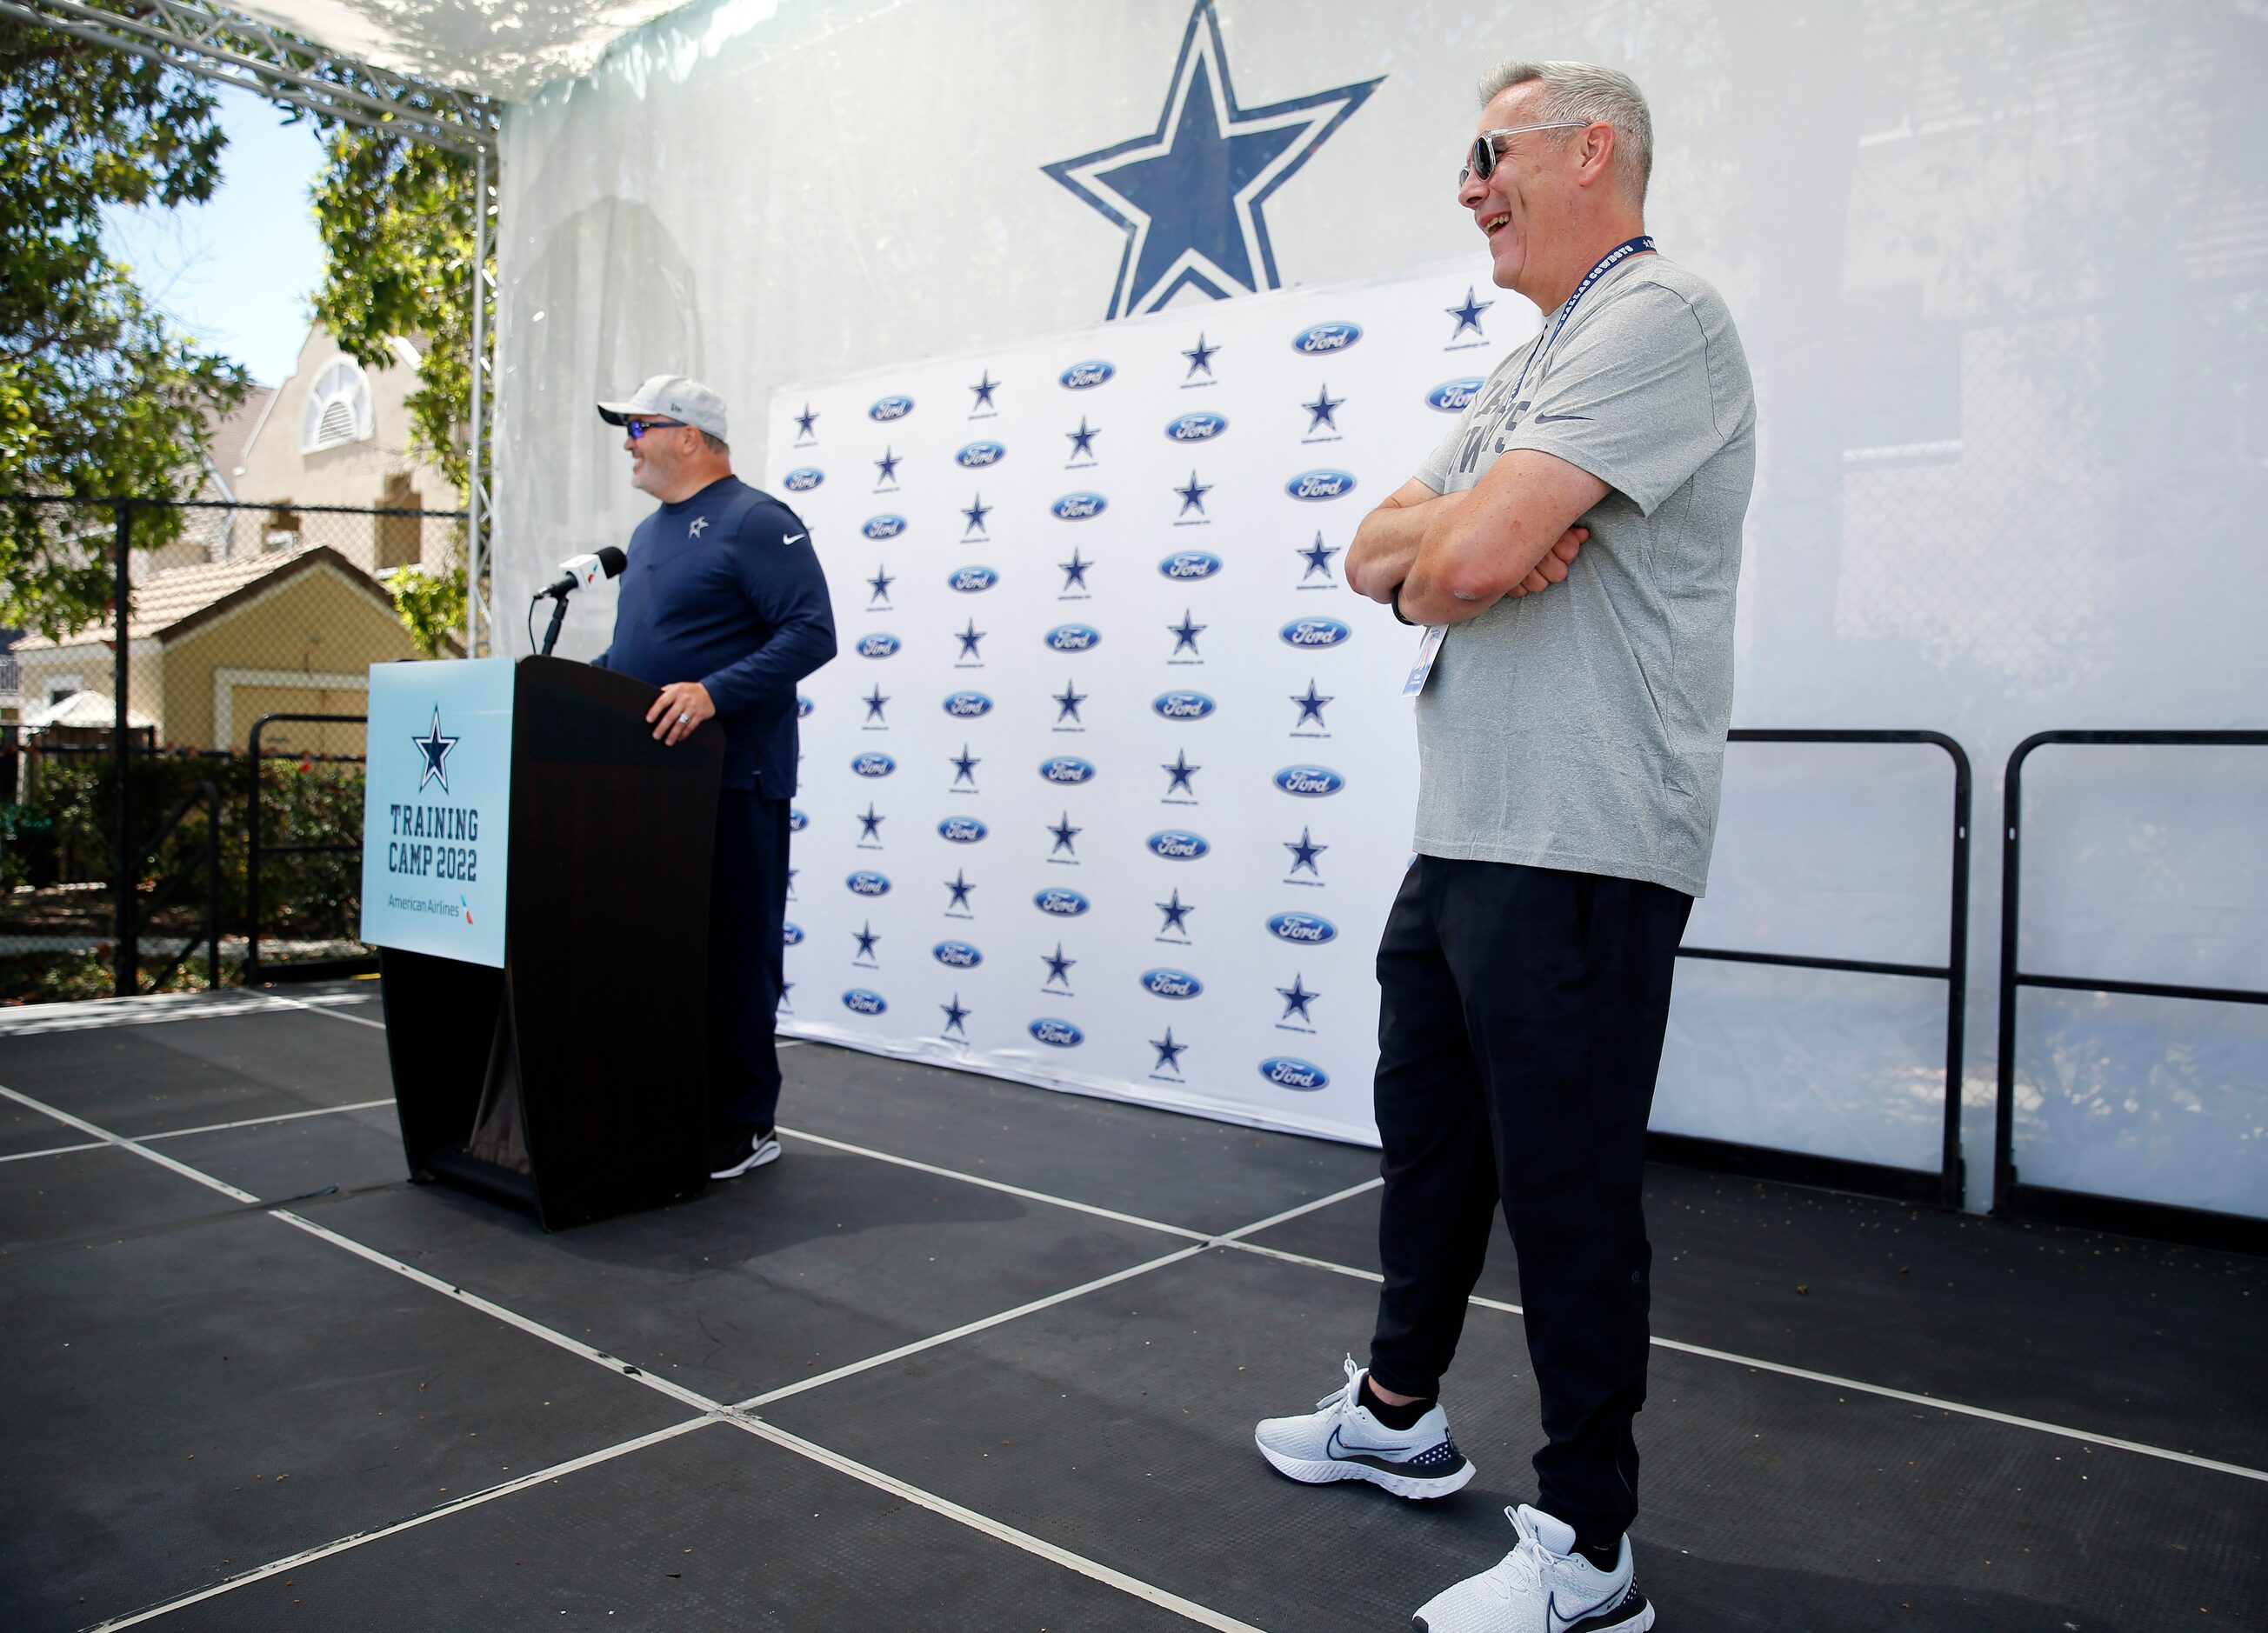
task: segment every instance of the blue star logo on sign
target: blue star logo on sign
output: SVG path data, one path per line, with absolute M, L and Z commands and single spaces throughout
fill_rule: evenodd
M 1213 0 L 1197 0 L 1189 18 L 1155 131 L 1101 150 L 1042 166 L 1044 172 L 1123 231 L 1126 240 L 1106 317 L 1114 320 L 1161 309 L 1185 288 L 1218 300 L 1281 286 L 1263 206 L 1383 81 L 1375 78 L 1249 110 L 1237 104 Z
M 446 770 L 446 761 L 449 754 L 460 739 L 453 736 L 445 736 L 439 732 L 438 705 L 434 710 L 428 736 L 423 739 L 413 737 L 411 740 L 423 757 L 419 789 L 421 794 L 429 783 L 438 780 L 445 794 L 449 791 Z

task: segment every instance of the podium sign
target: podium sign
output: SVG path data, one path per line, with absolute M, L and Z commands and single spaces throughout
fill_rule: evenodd
M 510 658 L 376 664 L 370 670 L 360 938 L 368 944 L 501 968 L 504 964 L 514 669 Z

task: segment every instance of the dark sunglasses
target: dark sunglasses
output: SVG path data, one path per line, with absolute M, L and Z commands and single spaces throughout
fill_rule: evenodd
M 1542 130 L 1585 128 L 1594 121 L 1565 120 L 1485 131 L 1476 137 L 1469 151 L 1466 166 L 1459 171 L 1457 185 L 1461 189 L 1469 178 L 1476 176 L 1485 181 L 1492 177 L 1501 153 L 1498 143 L 1516 135 Z
M 623 421 L 624 428 L 630 438 L 635 441 L 642 439 L 648 430 L 657 429 L 684 428 L 686 423 L 665 419 L 641 420 L 633 418 Z

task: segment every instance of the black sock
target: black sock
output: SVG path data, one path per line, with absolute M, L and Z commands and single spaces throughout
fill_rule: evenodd
M 1574 1551 L 1601 1571 L 1611 1574 L 1618 1563 L 1620 1548 L 1620 1537 L 1603 1544 L 1577 1541 Z
M 1369 1375 L 1366 1372 L 1362 1380 L 1358 1403 L 1366 1408 L 1386 1427 L 1396 1431 L 1406 1431 L 1413 1427 L 1435 1403 L 1432 1399 L 1421 1399 L 1402 1406 L 1391 1405 L 1383 1401 L 1373 1389 Z

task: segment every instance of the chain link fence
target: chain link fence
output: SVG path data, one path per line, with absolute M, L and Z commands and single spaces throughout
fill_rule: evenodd
M 50 627 L 0 635 L 0 1004 L 16 1004 L 337 973 L 374 966 L 358 929 L 364 713 L 370 664 L 462 656 L 467 519 L 462 512 L 401 508 L 0 497 L 0 513 L 19 573 L 37 570 Z

